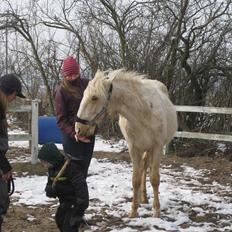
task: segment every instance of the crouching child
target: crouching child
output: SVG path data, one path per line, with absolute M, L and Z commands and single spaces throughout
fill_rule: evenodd
M 55 219 L 57 226 L 61 232 L 78 232 L 80 225 L 84 223 L 83 217 L 85 211 L 88 206 L 89 202 L 89 195 L 87 185 L 85 180 L 82 174 L 78 171 L 81 170 L 82 160 L 74 160 L 64 157 L 58 149 L 54 143 L 48 143 L 43 145 L 39 152 L 38 157 L 43 165 L 48 168 L 48 180 L 46 185 L 45 190 L 47 197 L 59 199 L 59 205 L 55 217 Z

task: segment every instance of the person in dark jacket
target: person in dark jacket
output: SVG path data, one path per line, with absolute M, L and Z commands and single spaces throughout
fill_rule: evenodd
M 77 113 L 82 99 L 84 91 L 88 84 L 89 80 L 85 78 L 81 78 L 80 73 L 80 67 L 75 58 L 71 57 L 66 57 L 68 58 L 64 59 L 61 72 L 63 77 L 60 83 L 55 91 L 55 110 L 56 114 L 57 124 L 61 131 L 62 137 L 62 141 L 64 152 L 65 153 L 76 159 L 75 164 L 79 167 L 75 169 L 75 171 L 78 178 L 77 186 L 79 190 L 78 194 L 80 194 L 78 197 L 80 201 L 86 205 L 89 205 L 89 201 L 87 184 L 86 180 L 88 172 L 89 167 L 93 153 L 95 138 L 94 136 L 89 137 L 89 138 L 77 136 L 75 132 L 75 122 L 77 117 Z
M 8 144 L 8 138 L 7 125 L 6 112 L 8 104 L 9 103 L 15 100 L 17 96 L 21 98 L 26 98 L 22 93 L 22 88 L 21 83 L 17 76 L 13 74 L 8 74 L 0 77 L 0 232 L 1 230 L 1 226 L 3 221 L 3 217 L 6 213 L 9 206 L 9 197 L 6 193 L 7 189 L 7 183 L 12 177 L 12 168 L 6 156 L 6 152 L 7 152 L 9 147 Z
M 80 163 L 75 160 L 69 159 L 65 159 L 54 143 L 48 143 L 43 145 L 39 152 L 38 157 L 42 163 L 48 168 L 48 180 L 45 189 L 46 195 L 51 198 L 59 198 L 59 206 L 55 215 L 55 219 L 57 226 L 61 232 L 77 232 L 80 226 L 83 222 L 83 217 L 85 209 L 88 207 L 88 191 L 86 183 L 79 189 L 80 175 L 76 170 L 80 169 L 81 167 Z

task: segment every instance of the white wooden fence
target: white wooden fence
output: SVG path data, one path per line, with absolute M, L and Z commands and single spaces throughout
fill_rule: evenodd
M 11 112 L 31 112 L 31 133 L 29 134 L 18 134 L 10 135 L 9 138 L 10 141 L 24 141 L 29 140 L 31 145 L 31 161 L 34 165 L 37 162 L 38 152 L 38 108 L 39 100 L 32 100 L 31 105 L 21 106 L 15 107 L 9 110 Z M 175 135 L 175 137 L 189 138 L 201 139 L 212 140 L 232 142 L 232 135 L 218 134 L 205 133 L 195 132 L 177 131 Z M 178 112 L 194 112 L 212 114 L 228 114 L 232 115 L 232 108 L 211 107 L 193 106 L 176 106 L 177 113 Z
M 12 107 L 9 108 L 8 112 L 26 112 L 30 113 L 31 117 L 31 123 L 29 133 L 21 134 L 9 134 L 9 141 L 29 141 L 31 148 L 31 161 L 34 165 L 37 161 L 38 153 L 38 112 L 39 114 L 38 108 L 39 104 L 39 100 L 32 100 L 31 103 L 31 105 L 23 105 Z
M 219 134 L 205 133 L 195 132 L 177 131 L 175 135 L 175 137 L 191 138 L 200 139 L 212 140 L 223 141 L 232 142 L 232 135 Z M 212 114 L 228 114 L 232 115 L 232 108 L 212 107 L 192 106 L 176 106 L 177 113 L 178 112 L 194 112 Z

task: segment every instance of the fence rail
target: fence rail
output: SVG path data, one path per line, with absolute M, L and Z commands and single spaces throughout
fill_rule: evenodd
M 9 112 L 26 112 L 31 113 L 31 127 L 30 134 L 13 134 L 9 135 L 9 140 L 12 141 L 29 141 L 31 145 L 31 161 L 33 164 L 37 162 L 38 152 L 38 118 L 39 120 L 38 110 L 39 100 L 32 100 L 31 105 L 18 106 L 13 108 L 9 108 Z M 175 133 L 175 137 L 188 138 L 199 139 L 212 140 L 221 141 L 232 142 L 232 135 L 219 134 L 215 134 L 196 132 L 178 131 Z M 178 106 L 177 104 L 176 108 L 177 112 L 194 112 L 198 113 L 217 114 L 227 114 L 232 115 L 232 108 L 211 107 L 195 106 Z
M 178 131 L 175 133 L 175 137 L 189 138 L 198 139 L 212 140 L 221 141 L 232 142 L 232 135 L 216 134 L 209 133 L 193 132 L 182 131 Z M 179 112 L 194 112 L 198 113 L 217 114 L 227 114 L 232 115 L 232 108 L 214 107 L 193 106 L 192 106 L 176 106 L 176 111 Z
M 205 113 L 212 114 L 210 113 L 219 114 L 232 114 L 232 108 L 218 107 L 212 107 L 196 106 L 181 106 L 177 105 L 175 106 L 178 113 L 179 112 L 192 112 Z

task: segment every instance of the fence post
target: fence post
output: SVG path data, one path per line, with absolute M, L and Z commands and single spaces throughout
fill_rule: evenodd
M 31 106 L 32 108 L 31 128 L 31 160 L 32 164 L 35 164 L 37 162 L 38 156 L 38 123 L 39 103 L 38 99 L 34 99 L 36 100 L 32 100 Z

